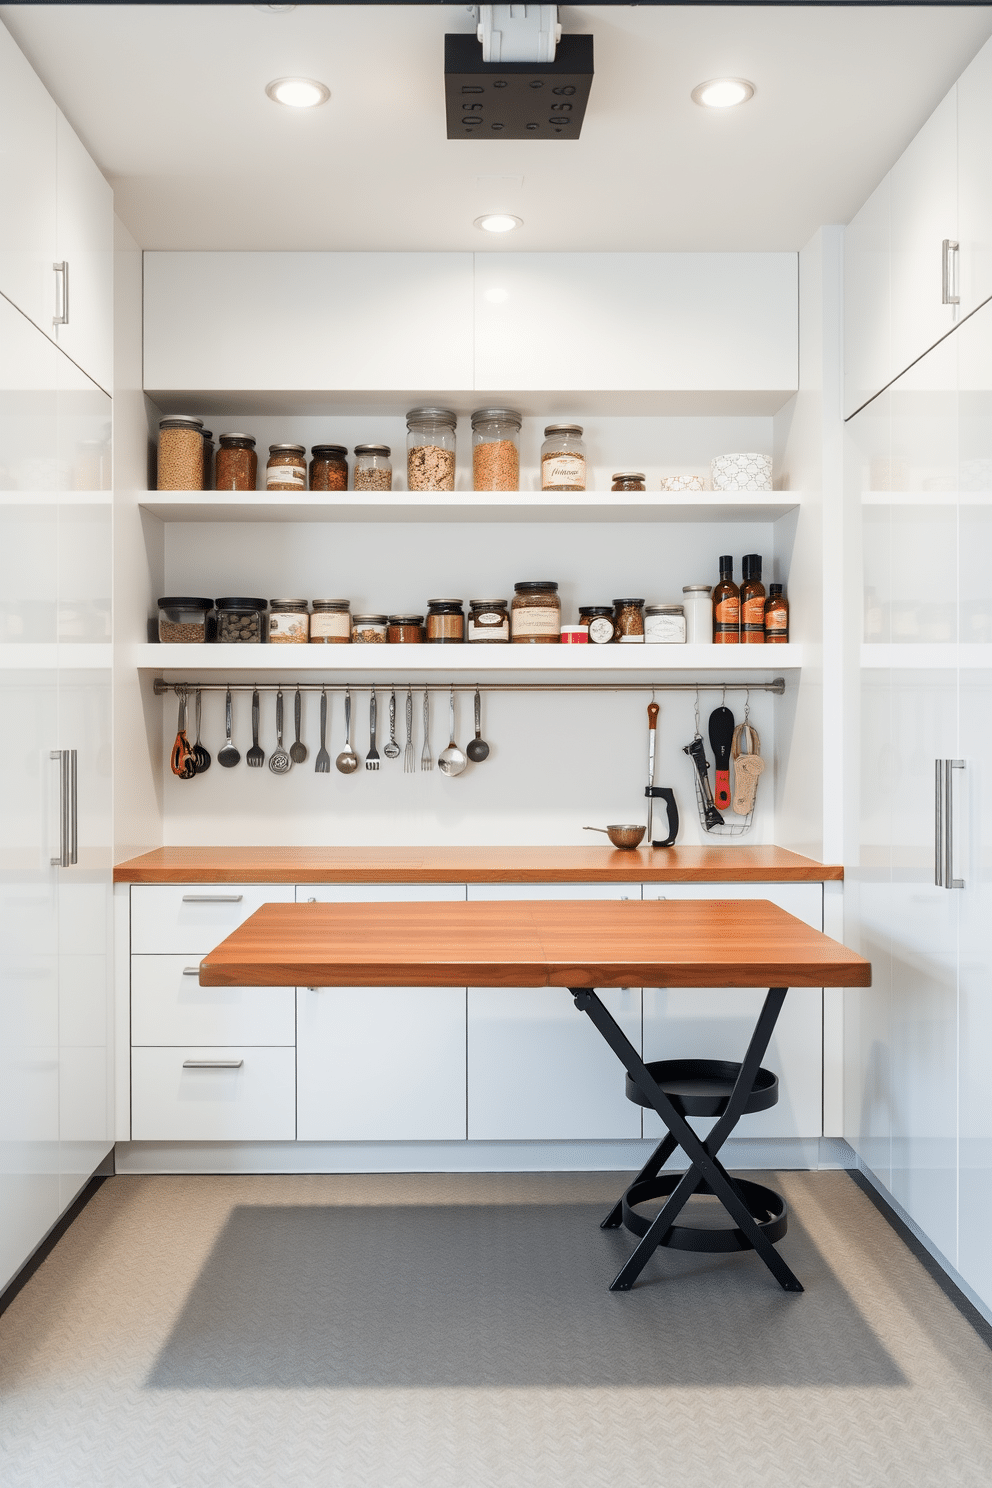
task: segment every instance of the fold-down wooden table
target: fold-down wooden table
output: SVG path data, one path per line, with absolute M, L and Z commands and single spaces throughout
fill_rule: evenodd
M 657 1246 L 675 1242 L 676 1218 L 694 1192 L 714 1194 L 735 1220 L 735 1246 L 755 1249 L 786 1291 L 803 1289 L 772 1243 L 785 1229 L 784 1201 L 775 1213 L 752 1202 L 751 1188 L 728 1174 L 716 1155 L 742 1115 L 789 986 L 870 986 L 870 963 L 768 901 L 689 901 L 265 904 L 200 963 L 201 985 L 560 987 L 568 990 L 618 1057 L 634 1087 L 659 1116 L 670 1133 L 638 1178 L 654 1177 L 678 1145 L 690 1161 L 688 1172 L 670 1181 L 671 1193 L 611 1286 L 627 1291 Z M 715 1124 L 703 1140 L 686 1121 L 682 1101 L 665 1092 L 597 996 L 595 989 L 620 986 L 769 988 L 742 1064 L 735 1066 Z M 618 1225 L 622 1206 L 618 1204 L 603 1224 Z

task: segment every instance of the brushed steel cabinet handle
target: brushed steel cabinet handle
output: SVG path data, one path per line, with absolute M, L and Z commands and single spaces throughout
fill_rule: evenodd
M 965 880 L 954 876 L 954 771 L 965 769 L 965 761 L 960 759 L 946 759 L 945 763 L 945 787 L 944 792 L 945 810 L 944 814 L 945 824 L 944 836 L 945 846 L 944 886 L 950 890 L 965 888 Z
M 233 903 L 242 902 L 243 894 L 183 894 L 183 903 Z
M 230 1060 L 203 1060 L 189 1059 L 183 1061 L 183 1069 L 237 1069 L 243 1067 L 244 1059 Z
M 69 271 L 68 261 L 53 262 L 53 267 L 56 277 L 56 312 L 53 318 L 53 326 L 65 325 L 69 323 Z
M 936 887 L 944 887 L 944 858 L 945 854 L 944 827 L 945 808 L 944 789 L 945 778 L 944 763 L 943 759 L 935 759 L 935 786 L 934 809 L 935 838 L 934 843 L 934 882 Z
M 182 975 L 188 977 L 199 977 L 200 971 L 199 966 L 183 967 Z
M 60 771 L 59 818 L 59 854 L 51 858 L 51 865 L 61 867 L 76 866 L 78 859 L 77 750 L 51 750 L 50 759 L 59 762 Z
M 946 305 L 956 305 L 960 304 L 959 281 L 959 242 L 945 238 L 942 242 L 942 303 Z

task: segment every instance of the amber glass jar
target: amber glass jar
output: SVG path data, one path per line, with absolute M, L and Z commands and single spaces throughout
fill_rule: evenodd
M 616 633 L 616 640 L 620 643 L 644 643 L 644 598 L 622 598 L 614 600 L 614 622 Z
M 789 640 L 789 604 L 783 593 L 783 585 L 774 583 L 769 586 L 769 595 L 765 602 L 764 616 L 766 644 L 787 644 Z
M 616 492 L 646 492 L 645 474 L 635 472 L 620 472 L 613 475 L 611 491 Z
M 309 642 L 309 614 L 307 601 L 303 599 L 271 599 L 269 609 L 269 644 L 305 644 Z
M 388 617 L 387 642 L 391 644 L 419 644 L 425 641 L 424 617 L 420 615 L 396 615 Z
M 615 638 L 614 612 L 612 606 L 581 606 L 579 610 L 579 623 L 589 630 L 589 644 L 610 644 Z
M 469 601 L 468 629 L 467 638 L 469 643 L 509 643 L 510 631 L 508 604 L 506 600 L 482 600 L 474 599 Z
M 351 625 L 350 602 L 346 600 L 313 600 L 310 621 L 310 642 L 320 644 L 348 644 L 351 640 Z
M 307 487 L 306 449 L 302 444 L 274 444 L 269 447 L 269 457 L 266 469 L 266 486 L 268 490 L 291 492 L 304 492 Z
M 719 559 L 720 581 L 714 588 L 712 594 L 713 628 L 713 644 L 740 644 L 740 592 L 733 580 L 733 555 L 722 555 Z
M 430 599 L 428 603 L 428 611 L 426 619 L 426 643 L 444 644 L 449 643 L 463 643 L 465 638 L 465 621 L 463 603 L 462 599 Z
M 215 488 L 219 491 L 256 491 L 257 469 L 256 440 L 251 436 L 237 431 L 219 435 L 219 446 L 215 463 Z
M 560 644 L 561 606 L 557 581 L 522 581 L 514 585 L 514 596 L 511 607 L 511 643 Z
M 311 491 L 342 491 L 347 489 L 348 477 L 347 448 L 337 445 L 316 445 L 311 450 L 312 457 L 309 470 Z

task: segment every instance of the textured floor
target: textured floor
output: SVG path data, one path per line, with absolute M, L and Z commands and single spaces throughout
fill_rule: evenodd
M 0 1483 L 5 1488 L 269 1488 L 556 1488 L 614 1488 L 622 1482 L 653 1488 L 985 1488 L 992 1479 L 992 1355 L 856 1186 L 841 1172 L 780 1175 L 793 1212 L 782 1250 L 808 1289 L 803 1296 L 785 1296 L 753 1255 L 697 1256 L 661 1253 L 629 1295 L 610 1295 L 606 1286 L 633 1240 L 596 1227 L 618 1187 L 616 1174 L 123 1178 L 108 1180 L 0 1320 Z

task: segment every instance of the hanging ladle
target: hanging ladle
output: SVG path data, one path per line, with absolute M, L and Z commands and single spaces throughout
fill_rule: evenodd
M 449 695 L 450 729 L 450 737 L 448 746 L 439 754 L 438 763 L 439 767 L 444 774 L 455 777 L 465 769 L 468 762 L 466 756 L 455 743 L 454 690 L 452 686 Z
M 466 752 L 468 759 L 475 763 L 483 762 L 490 754 L 490 747 L 486 741 L 481 738 L 481 702 L 480 691 L 476 689 L 474 699 L 475 737 L 467 746 Z

